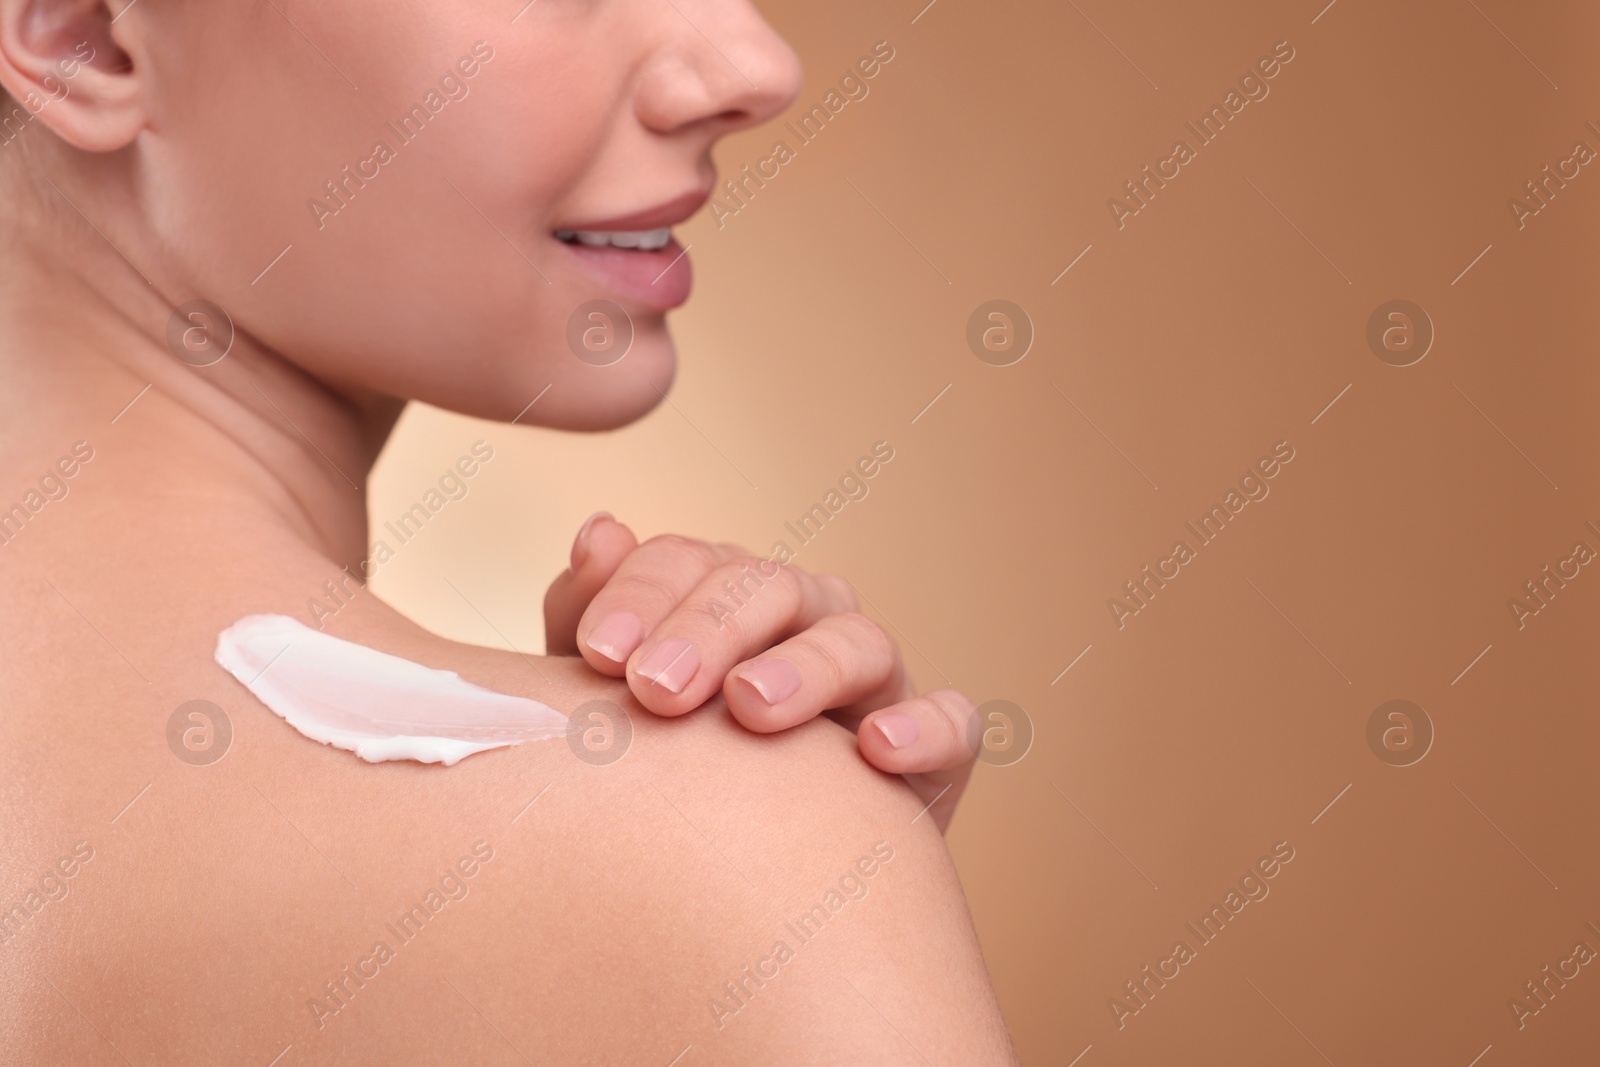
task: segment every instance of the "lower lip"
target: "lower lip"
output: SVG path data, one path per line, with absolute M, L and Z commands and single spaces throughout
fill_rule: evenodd
M 656 311 L 668 311 L 681 305 L 688 299 L 692 286 L 692 268 L 686 252 L 674 238 L 659 250 L 624 249 L 611 246 L 595 246 L 557 242 L 574 257 L 585 271 L 628 301 Z

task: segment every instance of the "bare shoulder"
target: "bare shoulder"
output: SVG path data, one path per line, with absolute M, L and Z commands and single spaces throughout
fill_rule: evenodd
M 80 837 L 94 855 L 0 950 L 5 1014 L 22 1021 L 0 1045 L 5 1062 L 208 1062 L 220 1058 L 275 1064 L 461 1062 L 642 1063 L 1009 1063 L 1013 1058 L 944 841 L 904 785 L 861 762 L 851 736 L 826 721 L 770 738 L 745 733 L 716 705 L 677 720 L 657 719 L 577 661 L 522 656 L 444 642 L 383 611 L 344 622 L 365 643 L 580 716 L 574 737 L 485 752 L 449 768 L 400 762 L 374 765 L 305 739 L 239 689 L 229 701 L 230 751 L 210 765 L 168 760 L 115 825 L 55 834 L 70 854 Z M 63 791 L 107 773 L 106 756 L 66 761 L 58 776 Z

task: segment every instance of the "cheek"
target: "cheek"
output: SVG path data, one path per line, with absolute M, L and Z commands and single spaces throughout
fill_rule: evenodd
M 561 23 L 557 35 L 510 34 L 482 25 L 459 5 L 418 5 L 399 16 L 375 0 L 349 0 L 300 22 L 329 58 L 309 48 L 266 6 L 258 24 L 228 27 L 238 38 L 184 41 L 180 46 L 204 58 L 184 74 L 210 86 L 206 92 L 165 92 L 172 113 L 160 118 L 183 135 L 153 142 L 152 214 L 165 246 L 185 250 L 187 274 L 219 279 L 205 296 L 223 306 L 237 326 L 323 378 L 492 418 L 511 418 L 548 385 L 557 387 L 526 418 L 559 428 L 594 429 L 623 425 L 655 407 L 674 376 L 674 351 L 662 315 L 635 316 L 633 346 L 620 363 L 603 369 L 584 364 L 566 346 L 566 324 L 575 307 L 597 295 L 550 233 L 564 213 L 645 204 L 664 195 L 653 147 L 632 121 L 631 65 L 616 56 L 631 44 L 582 25 Z M 496 52 L 469 81 L 466 98 L 448 102 L 408 141 L 400 121 L 481 38 Z M 398 48 L 377 49 L 367 28 L 384 19 Z M 381 141 L 394 153 L 387 163 L 374 160 L 374 145 Z M 239 56 L 253 56 L 241 78 Z

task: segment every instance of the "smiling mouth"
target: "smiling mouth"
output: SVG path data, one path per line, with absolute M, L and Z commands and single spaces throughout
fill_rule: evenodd
M 662 312 L 678 307 L 688 299 L 692 285 L 692 269 L 687 250 L 674 239 L 672 228 L 690 218 L 709 199 L 710 187 L 690 191 L 651 207 L 623 215 L 564 219 L 562 225 L 551 231 L 551 236 L 567 249 L 567 253 L 589 280 L 600 283 L 609 294 L 627 304 L 631 310 Z
M 562 243 L 592 247 L 608 247 L 645 251 L 656 251 L 666 247 L 672 239 L 671 228 L 666 226 L 645 230 L 618 231 L 576 230 L 554 230 L 554 237 Z
M 570 257 L 589 279 L 601 283 L 605 291 L 637 310 L 663 312 L 678 307 L 687 300 L 692 284 L 692 270 L 686 248 L 680 247 L 668 225 L 643 230 L 599 229 L 560 229 L 552 234 L 566 250 L 565 256 Z

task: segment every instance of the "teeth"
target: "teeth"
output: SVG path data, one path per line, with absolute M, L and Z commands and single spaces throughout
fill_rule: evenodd
M 671 239 L 670 226 L 644 231 L 590 231 L 556 230 L 554 236 L 558 239 L 569 243 L 574 242 L 594 247 L 607 245 L 622 248 L 646 250 L 657 250 L 666 246 Z

